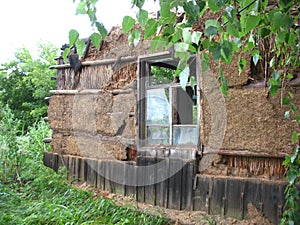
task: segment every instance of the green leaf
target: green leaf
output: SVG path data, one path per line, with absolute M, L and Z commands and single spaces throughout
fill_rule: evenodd
M 290 106 L 293 112 L 293 113 L 297 114 L 297 108 L 295 104 L 291 104 Z
M 160 36 L 157 36 L 153 38 L 150 43 L 150 50 L 152 53 L 156 50 L 163 50 L 164 48 L 168 48 L 168 47 L 170 44 L 171 43 L 167 40 L 168 39 Z
M 293 130 L 292 137 L 292 142 L 293 144 L 298 140 L 299 136 L 298 132 L 294 131 Z
M 275 57 L 273 57 L 270 61 L 269 63 L 271 68 L 273 68 L 275 64 Z
M 211 36 L 216 35 L 219 29 L 220 29 L 220 25 L 218 21 L 216 20 L 207 20 L 205 23 L 205 34 Z
M 238 29 L 237 30 L 236 26 L 229 22 L 227 25 L 227 32 L 231 35 L 235 37 L 240 37 L 240 35 Z
M 294 184 L 295 180 L 296 180 L 297 176 L 296 174 L 291 172 L 291 170 L 289 170 L 287 176 L 288 179 L 290 184 L 292 184 L 290 185 Z
M 102 38 L 103 41 L 106 37 L 108 32 L 107 31 L 103 24 L 99 22 L 96 22 L 96 25 L 97 29 L 99 32 Z
M 70 47 L 74 45 L 77 40 L 78 40 L 79 34 L 75 29 L 71 29 L 69 32 L 69 43 Z
M 149 19 L 146 26 L 145 31 L 144 38 L 147 39 L 153 35 L 157 32 L 158 22 L 154 19 Z
M 298 155 L 300 148 L 298 145 L 295 151 L 291 157 L 291 163 L 294 163 L 298 156 Z
M 198 45 L 201 37 L 202 37 L 202 33 L 198 31 L 194 31 L 192 34 L 192 42 Z
M 76 15 L 83 14 L 83 15 L 87 13 L 87 6 L 86 2 L 82 1 L 80 1 L 77 6 L 76 11 Z
M 279 0 L 279 3 L 282 8 L 287 9 L 291 8 L 293 6 L 294 2 L 290 0 Z
M 271 32 L 270 30 L 264 27 L 260 29 L 259 30 L 258 32 L 263 39 L 269 36 Z
M 160 17 L 163 18 L 167 19 L 170 18 L 171 13 L 170 10 L 171 10 L 170 7 L 170 2 L 168 1 L 162 1 L 158 2 L 160 3 Z
M 221 47 L 219 43 L 215 43 L 209 47 L 209 51 L 213 54 L 213 57 L 214 61 L 218 61 L 221 57 Z
M 253 49 L 255 45 L 255 41 L 253 36 L 251 33 L 247 42 L 248 49 L 247 50 L 249 51 Z
M 201 54 L 201 66 L 202 72 L 206 72 L 209 68 L 209 55 L 207 53 L 203 52 Z
M 102 39 L 100 34 L 95 32 L 90 36 L 90 39 L 92 43 L 95 47 L 97 50 L 99 47 Z
M 251 31 L 259 24 L 260 20 L 260 16 L 249 15 L 251 16 L 247 17 L 245 24 L 245 33 L 247 33 Z
M 205 34 L 211 36 L 212 36 L 216 35 L 218 31 L 216 27 L 210 26 L 208 27 L 206 27 L 205 30 Z
M 255 66 L 257 65 L 259 58 L 260 60 L 260 55 L 259 54 L 255 54 L 252 58 L 253 62 Z
M 66 48 L 63 53 L 63 58 L 64 62 L 67 62 L 67 58 L 70 52 L 70 48 Z
M 284 97 L 282 100 L 282 105 L 286 105 L 290 104 L 290 99 L 288 97 Z
M 241 74 L 247 63 L 248 62 L 244 59 L 240 59 L 239 57 L 238 69 L 239 67 L 239 76 Z
M 228 41 L 224 41 L 221 46 L 221 52 L 222 60 L 228 64 L 231 62 L 233 51 L 233 47 L 232 43 Z
M 185 28 L 183 28 L 182 31 L 182 35 L 184 42 L 190 44 L 192 43 L 192 39 L 191 28 L 189 27 Z
M 188 16 L 188 21 L 191 25 L 192 24 L 198 20 L 199 12 L 200 14 L 200 9 L 198 5 L 194 5 L 193 1 L 187 1 L 189 2 L 184 2 L 183 7 L 185 12 Z
M 133 42 L 134 46 L 137 46 L 138 42 L 139 43 L 141 35 L 141 30 L 136 30 L 138 29 L 134 30 L 129 34 L 128 39 L 129 43 Z
M 291 160 L 291 158 L 288 154 L 287 156 L 286 154 L 285 159 L 283 163 L 284 166 L 289 165 Z
M 279 29 L 280 28 L 284 26 L 289 23 L 289 17 L 285 14 L 284 14 L 281 12 L 275 12 L 273 16 L 274 17 L 271 17 L 272 21 L 271 25 L 272 24 L 271 28 L 273 32 L 277 32 Z
M 221 7 L 217 4 L 217 1 L 213 0 L 208 0 L 208 5 L 210 9 L 214 12 L 215 12 L 219 11 Z
M 237 14 L 236 10 L 233 6 L 229 5 L 231 6 L 227 6 L 225 10 L 225 15 L 226 17 L 229 21 L 231 24 L 234 20 L 235 18 L 236 20 L 236 14 Z
M 200 0 L 196 0 L 196 2 L 199 7 L 199 12 L 200 10 L 199 14 L 201 17 L 204 11 L 205 11 L 206 5 L 206 1 Z
M 193 89 L 194 91 L 194 87 L 196 83 L 195 77 L 194 76 L 190 76 L 190 85 Z
M 269 92 L 274 96 L 277 94 L 278 87 L 276 79 L 275 81 L 273 77 L 272 79 L 271 77 L 270 82 Z
M 189 48 L 189 44 L 181 42 L 182 43 L 175 43 L 174 46 L 175 52 L 186 52 Z
M 288 73 L 287 78 L 289 79 L 293 79 L 295 77 L 290 73 Z
M 226 96 L 228 95 L 228 91 L 229 89 L 227 79 L 225 78 L 223 70 L 221 66 L 219 68 L 220 73 L 220 77 L 219 78 L 221 82 L 221 85 L 220 89 L 223 95 Z
M 145 0 L 132 0 L 132 3 L 138 7 L 140 10 L 142 8 L 145 2 Z
M 190 53 L 188 51 L 182 52 L 176 52 L 175 50 L 175 55 L 174 53 L 175 58 L 179 58 L 180 60 L 179 64 L 177 66 L 178 72 L 179 70 L 178 76 L 180 73 L 180 72 L 184 70 L 187 65 L 187 62 L 190 57 Z
M 272 74 L 272 78 L 277 81 L 277 84 L 280 84 L 281 75 L 279 71 L 274 71 Z
M 141 9 L 137 14 L 136 16 L 139 23 L 142 27 L 142 28 L 146 28 L 145 27 L 147 23 L 148 17 L 148 12 L 145 10 Z
M 91 22 L 92 27 L 93 26 L 97 20 L 96 14 L 96 10 L 94 9 L 88 9 L 87 13 Z
M 286 38 L 288 35 L 288 31 L 284 30 L 280 32 L 279 32 L 276 38 L 276 40 L 278 43 L 282 43 L 286 42 Z
M 176 27 L 175 31 L 172 36 L 172 42 L 175 42 L 173 43 L 177 42 L 182 39 L 182 29 L 178 27 Z
M 86 45 L 84 41 L 82 40 L 80 40 L 78 39 L 75 44 L 77 52 L 79 57 L 82 57 L 83 56 L 86 49 Z
M 297 40 L 298 40 L 297 36 L 293 33 L 289 33 L 289 37 L 287 43 L 290 45 L 294 45 L 292 44 L 297 45 Z
M 186 85 L 187 84 L 190 72 L 189 66 L 186 66 L 184 70 L 179 74 L 180 84 L 183 89 L 185 89 Z
M 132 29 L 135 23 L 135 20 L 130 16 L 125 16 L 123 19 L 122 26 L 122 30 L 125 35 L 130 29 Z
M 157 29 L 160 30 L 163 26 L 163 29 L 161 29 L 162 33 L 161 31 L 160 36 L 170 37 L 170 36 L 174 35 L 175 31 L 175 30 L 174 26 L 170 25 L 166 25 L 162 26 L 159 26 L 161 27 Z

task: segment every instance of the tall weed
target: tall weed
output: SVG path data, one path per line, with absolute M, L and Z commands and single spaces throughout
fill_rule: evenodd
M 49 146 L 43 143 L 43 139 L 50 136 L 51 134 L 48 124 L 41 120 L 29 129 L 27 133 L 19 131 L 16 127 L 17 121 L 8 107 L 4 107 L 1 113 L 0 138 L 1 145 L 0 150 L 0 225 L 13 225 L 64 224 L 117 224 L 121 225 L 130 224 L 168 224 L 168 221 L 162 217 L 156 216 L 152 216 L 128 208 L 115 205 L 112 201 L 101 198 L 95 199 L 90 191 L 80 190 L 70 185 L 67 179 L 67 173 L 66 168 L 61 168 L 56 174 L 52 169 L 48 168 L 43 165 L 43 152 L 49 150 Z
M 43 141 L 44 137 L 49 137 L 51 134 L 48 124 L 42 120 L 35 124 L 29 128 L 27 134 L 22 131 L 18 130 L 19 121 L 15 119 L 13 114 L 9 107 L 6 105 L 2 110 L 0 114 L 1 121 L 0 126 L 0 177 L 4 182 L 17 181 L 21 182 L 22 178 L 26 180 L 31 179 L 36 176 L 39 171 L 43 165 L 42 160 L 43 152 L 49 150 L 49 146 L 46 145 Z
M 7 104 L 1 111 L 0 116 L 1 120 L 0 129 L 0 163 L 1 167 L 0 171 L 0 175 L 4 180 L 6 182 L 9 180 L 18 178 L 18 170 L 19 164 L 21 160 L 21 155 L 18 148 L 17 141 L 17 137 L 20 132 L 17 127 L 18 127 L 19 121 L 15 119 L 13 114 Z

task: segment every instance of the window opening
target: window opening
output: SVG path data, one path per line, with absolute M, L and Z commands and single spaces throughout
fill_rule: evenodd
M 139 129 L 144 129 L 144 145 L 185 145 L 194 146 L 198 144 L 199 135 L 198 122 L 197 93 L 197 85 L 191 86 L 189 81 L 185 89 L 181 87 L 179 78 L 175 76 L 176 67 L 179 61 L 173 59 L 171 60 L 152 61 L 150 60 L 143 64 L 146 68 L 140 69 L 146 73 L 144 76 L 146 81 L 145 83 L 143 95 L 145 99 L 144 104 L 144 111 L 145 115 L 142 117 L 146 121 L 141 121 L 144 125 Z M 190 64 L 190 77 L 193 75 L 196 81 L 196 61 L 193 57 Z

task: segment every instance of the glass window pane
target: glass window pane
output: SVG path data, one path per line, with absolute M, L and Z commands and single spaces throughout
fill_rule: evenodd
M 197 126 L 174 126 L 173 129 L 173 144 L 180 145 L 197 145 L 198 140 L 197 136 L 198 138 Z
M 150 144 L 169 144 L 169 128 L 167 127 L 147 127 L 147 143 Z
M 146 108 L 147 106 L 146 115 L 146 125 L 158 125 L 165 124 L 165 125 L 169 124 L 169 112 L 170 108 L 169 99 L 169 90 L 167 89 L 153 89 L 151 90 L 147 90 L 146 101 L 147 103 Z

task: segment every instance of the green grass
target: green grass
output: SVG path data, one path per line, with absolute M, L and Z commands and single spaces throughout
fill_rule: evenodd
M 118 206 L 112 201 L 102 198 L 93 199 L 93 192 L 79 189 L 70 184 L 67 178 L 65 170 L 60 170 L 58 174 L 43 165 L 43 151 L 49 151 L 50 146 L 43 143 L 43 139 L 51 134 L 48 125 L 42 121 L 31 127 L 27 133 L 20 135 L 18 131 L 13 129 L 13 116 L 8 112 L 6 116 L 2 116 L 0 126 L 0 225 L 14 225 L 63 224 L 67 225 L 76 224 L 103 224 L 107 225 L 112 224 L 128 224 L 132 225 L 137 224 L 169 224 L 168 220 L 162 217 L 150 215 L 141 212 L 133 208 L 129 208 Z
M 105 199 L 101 197 L 94 199 L 91 191 L 82 190 L 70 185 L 67 181 L 64 176 L 55 173 L 48 168 L 44 168 L 41 172 L 40 176 L 25 184 L 14 183 L 4 184 L 0 180 L 0 224 L 27 224 L 91 224 L 169 224 L 165 218 L 157 216 L 153 216 L 121 206 L 117 206 L 113 201 Z

